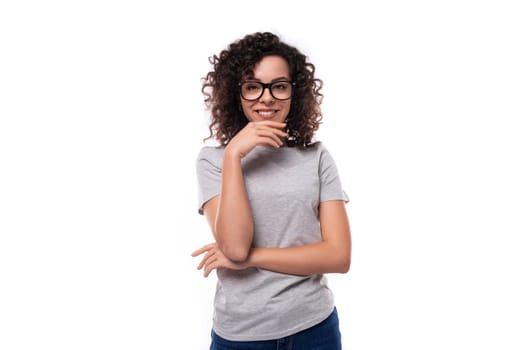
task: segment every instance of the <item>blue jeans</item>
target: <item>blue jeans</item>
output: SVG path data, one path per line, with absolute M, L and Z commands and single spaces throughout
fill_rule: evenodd
M 280 339 L 261 341 L 230 341 L 220 337 L 212 329 L 212 340 L 210 350 L 341 350 L 341 337 L 339 327 L 339 321 L 337 311 L 334 307 L 334 310 L 329 317 L 320 323 L 312 327 L 289 336 Z

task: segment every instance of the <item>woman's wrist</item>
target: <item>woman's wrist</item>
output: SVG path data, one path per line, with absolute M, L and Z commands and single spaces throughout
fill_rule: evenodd
M 232 148 L 228 146 L 230 145 L 226 146 L 224 153 L 224 159 L 227 160 L 239 161 L 242 157 L 242 153 Z
M 258 264 L 258 259 L 260 254 L 260 248 L 251 248 L 247 260 L 246 259 L 247 268 L 255 268 L 259 267 Z

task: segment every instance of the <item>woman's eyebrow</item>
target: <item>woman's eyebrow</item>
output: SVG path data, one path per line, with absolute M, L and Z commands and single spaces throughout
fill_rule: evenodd
M 285 76 L 280 76 L 282 77 L 275 78 L 270 81 L 273 82 L 285 80 L 287 81 L 291 79 Z M 252 77 L 248 77 L 250 78 L 245 79 L 245 81 L 251 81 L 258 82 L 262 82 L 262 80 Z

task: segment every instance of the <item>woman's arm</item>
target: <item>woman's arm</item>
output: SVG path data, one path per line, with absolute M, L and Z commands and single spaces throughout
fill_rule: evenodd
M 206 203 L 203 208 L 204 213 L 214 234 L 218 247 L 228 259 L 234 262 L 241 262 L 247 260 L 253 238 L 253 219 L 246 191 L 240 160 L 258 145 L 268 146 L 277 148 L 283 145 L 282 138 L 287 135 L 282 129 L 286 124 L 270 121 L 263 122 L 253 122 L 246 125 L 230 142 L 225 148 L 222 167 L 221 195 L 215 197 Z
M 253 248 L 247 262 L 249 266 L 256 267 L 289 274 L 306 275 L 326 273 L 347 273 L 350 267 L 351 255 L 351 239 L 350 228 L 345 208 L 343 201 L 329 201 L 320 203 L 320 218 L 322 238 L 321 242 L 307 245 L 285 248 Z
M 253 222 L 252 215 L 245 187 L 241 165 L 241 158 L 226 151 L 223 160 L 221 194 L 215 198 L 213 203 L 208 203 L 204 207 L 204 212 L 210 225 L 213 229 L 219 247 L 226 256 L 233 261 L 242 261 L 246 260 L 251 244 L 253 237 Z
M 320 218 L 322 238 L 321 242 L 302 246 L 283 248 L 255 248 L 251 249 L 248 259 L 241 263 L 236 263 L 228 259 L 214 242 L 196 251 L 191 255 L 195 256 L 206 253 L 198 268 L 204 268 L 204 275 L 208 276 L 211 271 L 219 267 L 234 269 L 244 269 L 250 267 L 255 267 L 288 274 L 305 275 L 328 273 L 345 273 L 349 270 L 351 258 L 351 238 L 350 227 L 343 201 L 328 201 L 320 203 Z

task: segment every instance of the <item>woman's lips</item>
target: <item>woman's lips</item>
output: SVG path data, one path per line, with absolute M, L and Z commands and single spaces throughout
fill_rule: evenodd
M 277 110 L 258 110 L 256 111 L 258 115 L 265 119 L 270 119 L 274 117 L 277 113 Z

